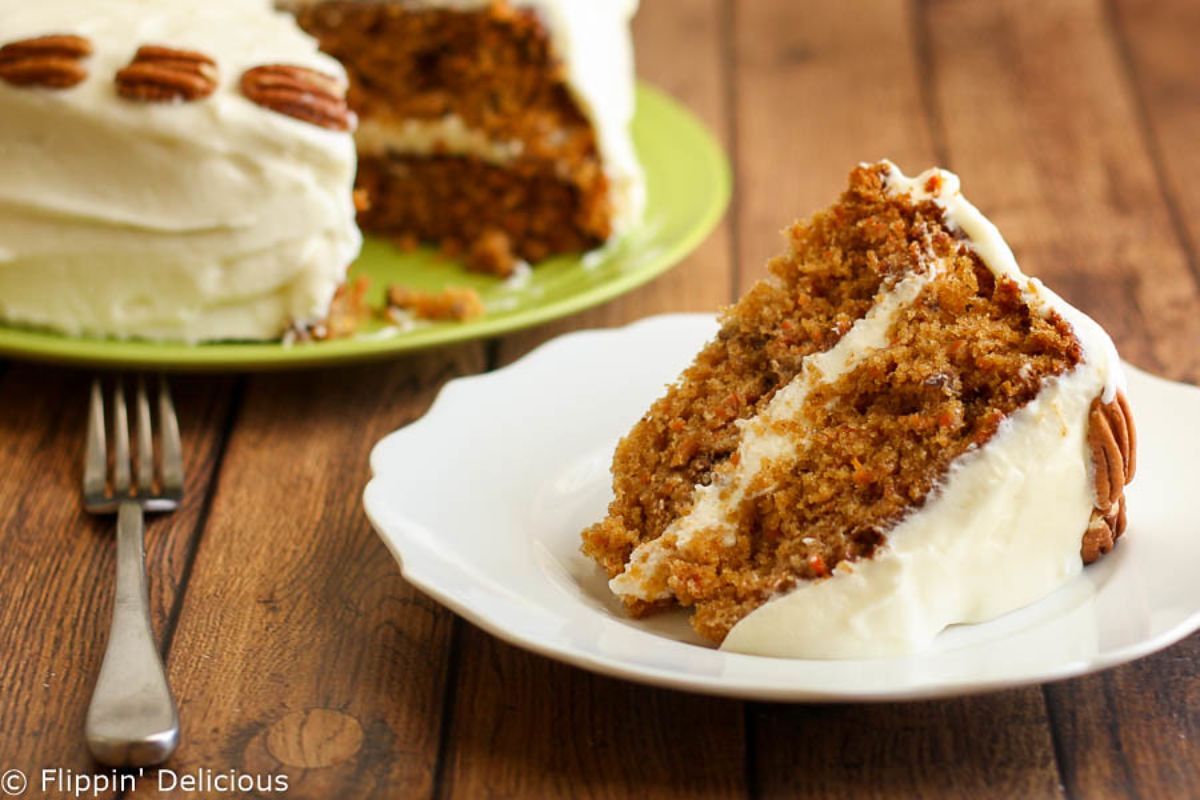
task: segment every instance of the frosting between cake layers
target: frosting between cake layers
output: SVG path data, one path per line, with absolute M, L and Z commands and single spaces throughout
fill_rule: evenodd
M 297 64 L 344 77 L 340 64 L 322 54 L 288 15 L 272 11 L 265 1 L 95 0 L 85 5 L 0 0 L 5 42 L 50 33 L 75 33 L 89 38 L 95 51 L 85 62 L 89 77 L 77 87 L 62 92 L 0 84 L 0 150 L 5 166 L 0 181 L 0 314 L 11 321 L 72 333 L 187 340 L 275 338 L 292 322 L 321 318 L 361 243 L 351 196 L 356 157 L 352 138 L 264 109 L 241 95 L 239 80 L 246 68 L 271 63 Z M 218 63 L 219 84 L 212 96 L 195 102 L 156 104 L 125 100 L 115 94 L 114 77 L 143 43 L 202 51 Z
M 633 50 L 630 23 L 638 8 L 638 0 L 508 0 L 512 6 L 534 10 L 546 28 L 554 51 L 563 63 L 567 87 L 594 129 L 597 145 L 609 181 L 615 234 L 624 233 L 640 220 L 645 206 L 645 183 L 629 131 L 636 104 Z M 362 126 L 356 136 L 363 154 L 387 152 L 424 154 L 434 148 L 428 137 L 433 137 L 444 153 L 475 156 L 499 164 L 508 159 L 512 142 L 489 142 L 484 134 L 465 135 L 461 122 L 453 116 L 414 128 L 385 121 Z M 486 8 L 493 0 L 405 0 L 400 4 L 413 9 L 442 9 L 467 12 Z M 278 6 L 294 10 L 319 4 L 323 0 L 279 0 Z M 381 2 L 377 0 L 351 0 L 351 2 Z
M 913 653 L 926 646 L 948 625 L 985 621 L 1043 598 L 1081 570 L 1080 540 L 1096 500 L 1090 455 L 1086 439 L 1090 406 L 1098 395 L 1109 401 L 1125 381 L 1114 346 L 1100 326 L 1034 280 L 1024 276 L 996 227 L 962 197 L 956 175 L 935 169 L 910 180 L 890 163 L 887 184 L 890 193 L 935 201 L 945 210 L 946 225 L 964 232 L 968 245 L 994 274 L 1014 279 L 1034 313 L 1058 312 L 1071 326 L 1084 351 L 1082 361 L 1067 374 L 1046 379 L 1038 396 L 1005 419 L 986 445 L 958 457 L 923 505 L 891 528 L 884 546 L 870 559 L 839 565 L 828 579 L 801 582 L 748 614 L 727 634 L 721 649 L 771 656 L 806 658 L 860 658 Z M 737 468 L 713 479 L 719 488 L 697 487 L 693 510 L 673 523 L 662 537 L 637 547 L 624 573 L 609 582 L 616 593 L 652 601 L 670 596 L 663 573 L 672 554 L 684 555 L 691 538 L 724 535 L 722 544 L 731 547 L 733 532 L 728 516 L 744 495 L 727 487 L 749 487 L 765 458 L 788 458 L 796 452 L 796 442 L 762 437 L 762 421 L 793 415 L 814 384 L 834 381 L 854 365 L 854 352 L 886 346 L 881 332 L 906 300 L 906 283 L 928 281 L 928 276 L 912 275 L 878 296 L 875 307 L 829 351 L 809 357 L 801 374 L 776 394 L 759 419 L 744 424 Z
M 411 154 L 425 156 L 446 153 L 472 156 L 488 163 L 502 165 L 514 162 L 525 148 L 520 140 L 502 141 L 491 139 L 482 131 L 468 127 L 459 115 L 449 115 L 440 119 L 430 120 L 413 118 L 394 121 L 370 117 L 360 120 L 355 139 L 358 150 L 362 155 Z

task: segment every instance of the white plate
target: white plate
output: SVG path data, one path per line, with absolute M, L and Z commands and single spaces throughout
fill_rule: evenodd
M 424 418 L 382 439 L 370 456 L 373 474 L 364 496 L 366 511 L 412 583 L 483 629 L 520 647 L 594 671 L 661 686 L 736 697 L 801 701 L 909 699 L 962 694 L 1078 676 L 1131 660 L 1170 645 L 1200 627 L 1200 530 L 1200 468 L 1200 390 L 1129 369 L 1129 396 L 1139 428 L 1139 469 L 1128 493 L 1130 527 L 1116 550 L 1047 599 L 988 623 L 952 627 L 941 634 L 928 652 L 912 657 L 851 661 L 786 660 L 722 652 L 699 642 L 680 611 L 637 622 L 624 616 L 598 569 L 579 552 L 579 531 L 602 516 L 610 496 L 609 462 L 615 444 L 717 328 L 708 314 L 653 317 L 622 329 L 572 333 L 544 345 L 507 369 L 449 382 Z

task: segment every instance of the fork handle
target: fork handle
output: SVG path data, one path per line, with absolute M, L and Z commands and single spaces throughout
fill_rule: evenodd
M 116 586 L 111 629 L 103 661 L 87 714 L 86 738 L 89 749 L 96 760 L 109 766 L 153 766 L 166 760 L 175 749 L 179 736 L 178 715 L 151 627 L 144 550 L 144 522 L 142 506 L 134 502 L 121 502 L 118 512 Z

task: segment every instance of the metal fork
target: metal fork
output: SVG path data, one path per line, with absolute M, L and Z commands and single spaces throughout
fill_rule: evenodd
M 144 550 L 144 511 L 172 511 L 180 504 L 183 488 L 183 464 L 177 419 L 165 378 L 159 381 L 158 414 L 161 431 L 158 450 L 159 466 L 156 477 L 151 411 L 143 378 L 137 378 L 135 406 L 136 452 L 131 459 L 129 426 L 123 385 L 119 377 L 112 395 L 111 480 L 108 474 L 109 454 L 106 445 L 104 403 L 99 379 L 92 382 L 83 481 L 84 504 L 87 512 L 118 515 L 116 589 L 109 640 L 87 714 L 86 742 L 95 760 L 110 766 L 151 766 L 164 762 L 176 748 L 179 736 L 179 717 L 151 627 Z

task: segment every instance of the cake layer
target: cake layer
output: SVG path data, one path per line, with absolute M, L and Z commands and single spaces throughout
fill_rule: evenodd
M 381 158 L 367 155 L 360 160 L 358 183 L 374 198 L 360 219 L 368 230 L 440 241 L 457 250 L 468 252 L 491 235 L 503 234 L 503 248 L 528 261 L 536 261 L 555 253 L 587 250 L 600 244 L 606 237 L 607 206 L 602 193 L 581 197 L 578 190 L 557 179 L 552 168 L 529 164 L 511 165 L 505 169 L 473 158 L 461 156 L 393 156 Z
M 1098 497 L 1091 418 L 1096 404 L 1115 400 L 1121 373 L 1112 344 L 1097 325 L 1020 271 L 996 229 L 962 198 L 954 175 L 934 170 L 910 181 L 887 163 L 857 171 L 842 202 L 818 218 L 846 230 L 875 231 L 876 223 L 846 212 L 854 195 L 869 196 L 930 223 L 923 231 L 891 225 L 890 238 L 909 242 L 906 270 L 881 284 L 869 307 L 831 347 L 808 353 L 796 375 L 736 429 L 734 452 L 693 488 L 688 502 L 657 532 L 613 518 L 631 507 L 621 502 L 621 481 L 648 477 L 625 469 L 619 449 L 613 472 L 618 494 L 606 522 L 585 534 L 585 544 L 611 571 L 624 552 L 603 535 L 615 527 L 636 531 L 639 541 L 610 585 L 638 613 L 667 604 L 694 606 L 693 627 L 732 650 L 798 657 L 859 657 L 916 651 L 948 624 L 989 619 L 1047 594 L 1082 567 L 1081 539 L 1099 514 L 1123 523 L 1124 506 L 1117 490 Z M 830 247 L 815 253 L 824 268 L 836 273 L 846 254 Z M 1131 449 L 1108 463 L 1119 478 L 1132 472 Z M 751 316 L 744 299 L 726 318 Z M 1119 429 L 1128 419 L 1123 406 L 1111 417 Z M 857 255 L 868 263 L 878 259 L 873 245 Z M 728 387 L 718 384 L 705 387 L 718 395 Z
M 278 337 L 290 322 L 320 319 L 360 244 L 350 193 L 356 161 L 351 136 L 268 110 L 245 98 L 238 83 L 248 67 L 287 62 L 341 77 L 341 68 L 297 28 L 291 17 L 242 0 L 202 3 L 99 0 L 85 5 L 0 1 L 5 42 L 57 32 L 79 34 L 91 42 L 93 54 L 83 62 L 88 77 L 76 87 L 59 91 L 0 83 L 0 147 L 6 167 L 0 172 L 0 314 L 5 320 L 77 333 L 190 340 Z M 150 103 L 118 97 L 113 78 L 146 43 L 201 52 L 216 63 L 216 89 L 210 96 L 190 102 Z

